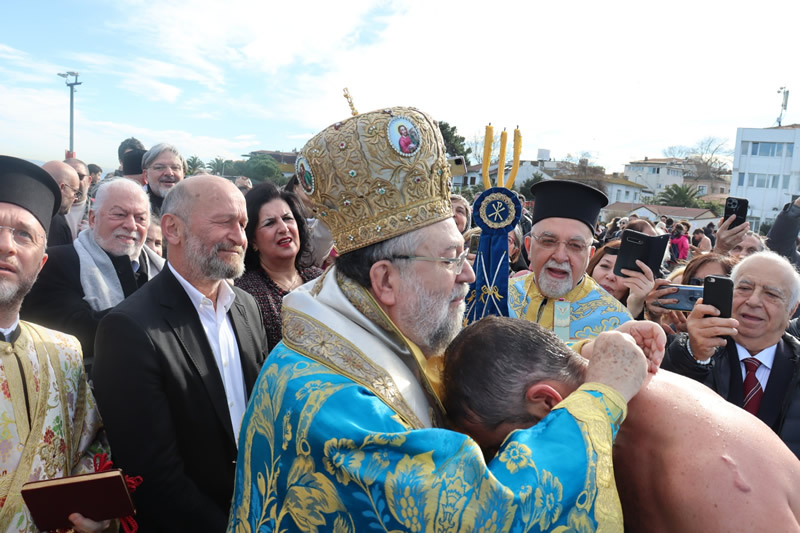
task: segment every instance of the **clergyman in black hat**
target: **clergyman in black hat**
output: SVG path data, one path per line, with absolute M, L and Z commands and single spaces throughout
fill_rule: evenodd
M 533 225 L 525 244 L 529 251 L 531 273 L 512 280 L 509 286 L 509 315 L 530 320 L 554 331 L 562 340 L 575 342 L 593 338 L 603 331 L 612 330 L 632 318 L 624 306 L 584 273 L 594 252 L 593 241 L 594 229 L 600 211 L 609 201 L 601 191 L 581 183 L 565 180 L 547 180 L 536 184 L 530 189 L 535 197 L 532 218 Z
M 101 424 L 99 413 L 85 377 L 80 345 L 74 337 L 20 320 L 18 310 L 46 260 L 47 235 L 52 217 L 60 210 L 61 194 L 58 185 L 48 172 L 34 164 L 14 157 L 0 156 L 0 354 L 0 387 L 4 392 L 0 406 L 0 416 L 9 421 L 3 441 L 9 445 L 3 461 L 7 472 L 0 487 L 0 501 L 4 502 L 0 511 L 0 524 L 27 531 L 37 530 L 29 511 L 21 496 L 20 490 L 24 482 L 62 477 L 92 472 L 94 454 L 109 452 L 105 439 L 98 437 Z M 101 531 L 109 527 L 109 521 L 98 523 L 73 512 L 69 518 L 75 530 L 83 532 Z

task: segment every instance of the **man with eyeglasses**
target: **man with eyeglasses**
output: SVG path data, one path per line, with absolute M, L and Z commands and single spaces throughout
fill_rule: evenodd
M 186 167 L 185 159 L 173 144 L 161 143 L 154 146 L 143 155 L 141 165 L 145 172 L 147 184 L 145 189 L 150 198 L 151 209 L 155 215 L 160 216 L 162 203 L 166 194 L 175 184 L 184 179 Z
M 64 163 L 70 166 L 77 172 L 79 179 L 79 193 L 77 193 L 72 207 L 66 217 L 73 235 L 73 239 L 77 238 L 78 233 L 87 227 L 87 222 L 88 212 L 91 206 L 88 196 L 89 188 L 91 184 L 91 177 L 89 173 L 88 166 L 81 160 L 74 158 L 64 159 Z
M 70 227 L 65 217 L 69 212 L 80 191 L 79 187 L 80 181 L 78 174 L 71 166 L 59 161 L 49 161 L 42 166 L 58 184 L 61 192 L 61 203 L 58 213 L 52 219 L 48 234 L 48 246 L 55 246 L 72 243 L 73 239 Z
M 21 313 L 24 318 L 76 336 L 82 344 L 86 369 L 90 370 L 93 360 L 95 336 L 100 319 L 125 298 L 137 290 L 162 269 L 164 261 L 159 255 L 144 246 L 150 219 L 149 203 L 146 193 L 133 181 L 123 178 L 104 179 L 99 185 L 95 200 L 89 215 L 89 229 L 80 233 L 74 243 L 48 248 L 50 258 L 24 305 Z
M 622 521 L 605 499 L 604 512 L 593 513 L 598 492 L 608 494 L 609 480 L 595 474 L 598 455 L 609 456 L 615 429 L 623 416 L 625 399 L 605 380 L 573 395 L 557 421 L 513 434 L 502 446 L 503 458 L 487 464 L 474 440 L 445 428 L 446 417 L 439 394 L 441 354 L 461 328 L 469 284 L 475 277 L 450 207 L 450 173 L 440 129 L 431 117 L 414 108 L 394 107 L 355 116 L 333 125 L 311 139 L 298 155 L 306 161 L 303 185 L 321 222 L 329 226 L 340 256 L 324 275 L 292 291 L 283 299 L 282 340 L 271 352 L 254 387 L 240 429 L 234 498 L 227 531 L 423 531 L 488 529 L 530 531 L 614 529 Z M 643 372 L 622 372 L 632 388 L 637 390 L 647 370 L 643 353 L 632 353 L 627 369 L 638 368 Z M 419 141 L 411 155 L 399 147 L 396 132 L 403 128 L 417 131 Z
M 771 428 L 800 459 L 800 341 L 785 330 L 800 301 L 800 275 L 786 258 L 770 251 L 761 251 L 748 256 L 735 265 L 731 274 L 733 289 L 731 304 L 731 318 L 722 318 L 717 308 L 699 301 L 687 318 L 687 333 L 681 333 L 668 345 L 662 367 L 694 379 L 708 386 L 730 402 L 750 412 Z
M 583 184 L 566 180 L 548 180 L 537 183 L 530 189 L 535 196 L 532 220 L 533 226 L 525 241 L 529 251 L 531 274 L 517 278 L 509 287 L 509 316 L 527 319 L 555 332 L 561 339 L 579 349 L 583 342 L 596 336 L 603 331 L 613 330 L 632 318 L 625 306 L 599 286 L 585 271 L 594 252 L 593 233 L 600 209 L 609 203 L 603 192 Z
M 100 416 L 83 367 L 80 346 L 74 337 L 20 319 L 19 308 L 48 257 L 45 251 L 51 217 L 60 210 L 61 198 L 59 187 L 46 170 L 24 160 L 0 155 L 0 355 L 0 417 L 4 422 L 0 441 L 3 481 L 0 485 L 0 525 L 3 530 L 38 531 L 20 494 L 21 486 L 26 482 L 94 472 L 94 453 L 107 453 L 109 449 L 101 432 Z M 109 522 L 97 523 L 74 513 L 70 517 L 75 530 L 82 532 L 100 531 L 109 526 Z

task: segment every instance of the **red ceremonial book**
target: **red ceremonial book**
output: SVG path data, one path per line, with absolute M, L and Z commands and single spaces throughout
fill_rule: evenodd
M 40 530 L 45 531 L 73 527 L 67 516 L 73 513 L 79 513 L 86 517 L 96 521 L 119 518 L 134 515 L 134 506 L 121 470 L 116 469 L 106 471 L 53 479 L 25 483 L 20 491 L 36 525 Z

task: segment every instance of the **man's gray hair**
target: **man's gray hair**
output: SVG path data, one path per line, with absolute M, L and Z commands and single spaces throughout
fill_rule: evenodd
M 337 258 L 336 262 L 337 270 L 365 288 L 370 288 L 370 269 L 377 262 L 383 260 L 390 260 L 394 257 L 405 255 L 414 255 L 417 250 L 424 240 L 424 233 L 427 227 L 424 227 L 357 250 L 349 252 Z M 406 266 L 398 262 L 401 272 Z
M 745 237 L 750 237 L 750 236 L 754 237 L 758 240 L 761 247 L 760 251 L 764 251 L 765 249 L 765 238 L 761 235 L 758 233 L 751 230 L 749 230 L 745 233 Z
M 783 268 L 786 272 L 790 285 L 790 294 L 787 303 L 787 309 L 790 313 L 800 301 L 800 275 L 790 261 L 784 257 L 770 250 L 762 250 L 762 251 L 754 253 L 740 260 L 733 268 L 731 274 L 731 278 L 735 287 L 741 275 L 741 269 L 743 265 L 756 258 L 761 258 L 769 260 Z
M 142 158 L 142 169 L 148 169 L 151 165 L 163 152 L 167 151 L 172 153 L 180 159 L 184 173 L 186 173 L 188 169 L 185 159 L 177 149 L 175 146 L 167 143 L 159 143 L 145 153 Z
M 150 211 L 150 200 L 147 194 L 139 184 L 130 179 L 122 177 L 106 178 L 97 184 L 94 202 L 91 207 L 92 211 L 97 212 L 102 208 L 112 190 L 122 189 L 130 195 L 139 196 L 146 202 L 148 211 Z

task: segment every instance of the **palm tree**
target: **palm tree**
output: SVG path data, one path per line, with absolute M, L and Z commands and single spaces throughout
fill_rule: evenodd
M 698 192 L 696 188 L 688 185 L 671 185 L 657 195 L 657 200 L 659 205 L 663 205 L 679 207 L 698 207 Z
M 204 162 L 194 155 L 186 159 L 188 170 L 188 175 L 196 175 L 199 171 L 203 171 L 207 168 Z
M 218 156 L 212 161 L 207 164 L 207 168 L 211 173 L 215 175 L 222 176 L 224 171 L 225 163 L 224 159 Z

